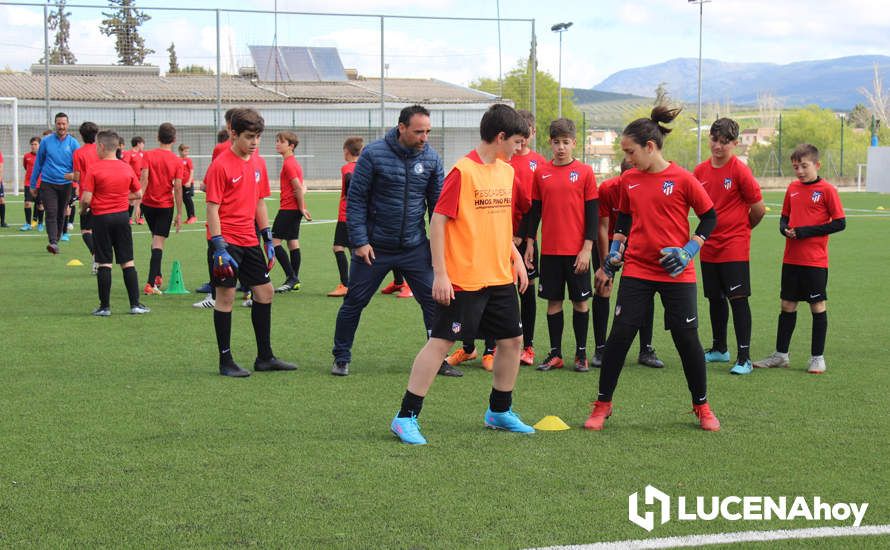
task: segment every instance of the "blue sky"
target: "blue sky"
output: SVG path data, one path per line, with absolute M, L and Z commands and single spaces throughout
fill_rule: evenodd
M 500 0 L 500 15 L 504 18 L 536 19 L 539 67 L 556 76 L 558 67 L 558 36 L 549 30 L 554 23 L 571 20 L 574 24 L 563 38 L 563 85 L 589 88 L 616 71 L 657 63 L 678 57 L 698 56 L 698 8 L 684 0 L 566 0 L 556 3 Z M 729 61 L 763 61 L 780 63 L 861 54 L 890 54 L 890 13 L 884 0 L 715 0 L 704 5 L 704 57 Z M 390 76 L 434 77 L 463 85 L 478 77 L 498 77 L 498 30 L 495 22 L 427 21 L 408 19 L 387 19 L 385 25 L 386 62 Z M 137 3 L 154 17 L 142 29 L 148 45 L 159 52 L 149 60 L 167 69 L 166 48 L 174 41 L 181 64 L 197 64 L 215 67 L 215 13 L 151 10 L 155 7 L 244 8 L 273 10 L 274 0 L 195 2 L 147 0 Z M 278 44 L 294 46 L 337 46 L 345 65 L 372 77 L 379 74 L 379 19 L 374 17 L 278 16 Z M 498 6 L 495 0 L 438 0 L 424 3 L 389 0 L 277 0 L 280 11 L 496 18 Z M 43 54 L 42 8 L 0 5 L 0 65 L 23 71 Z M 272 16 L 221 12 L 223 70 L 250 63 L 247 44 L 272 44 L 275 21 Z M 98 33 L 101 9 L 70 8 L 72 25 L 71 47 L 81 63 L 109 63 L 115 60 L 112 40 Z M 527 55 L 532 31 L 529 23 L 501 23 L 500 63 L 504 73 Z

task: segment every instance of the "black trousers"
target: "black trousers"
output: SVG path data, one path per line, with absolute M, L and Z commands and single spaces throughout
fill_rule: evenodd
M 65 226 L 66 220 L 65 212 L 71 193 L 71 184 L 51 184 L 43 181 L 40 188 L 40 196 L 45 208 L 45 222 L 48 239 L 50 244 L 57 244 Z

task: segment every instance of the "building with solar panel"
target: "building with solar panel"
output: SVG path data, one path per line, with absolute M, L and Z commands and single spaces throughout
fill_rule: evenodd
M 43 65 L 33 65 L 30 73 L 0 73 L 0 97 L 14 98 L 15 116 L 7 103 L 0 107 L 0 150 L 8 159 L 19 159 L 27 149 L 29 137 L 41 134 L 53 113 L 63 111 L 69 115 L 72 135 L 81 122 L 88 120 L 117 131 L 127 140 L 136 135 L 144 137 L 148 147 L 153 147 L 158 124 L 168 121 L 177 126 L 178 142 L 190 145 L 198 179 L 203 176 L 221 124 L 220 113 L 234 106 L 256 107 L 267 123 L 261 150 L 273 175 L 280 170 L 280 159 L 274 150 L 274 134 L 281 130 L 296 130 L 301 142 L 296 152 L 310 188 L 339 187 L 339 168 L 342 163 L 342 143 L 347 136 L 360 135 L 370 142 L 396 123 L 401 108 L 419 102 L 431 111 L 433 130 L 429 141 L 449 166 L 478 142 L 478 125 L 484 111 L 498 100 L 497 96 L 435 79 L 363 77 L 343 66 L 336 48 L 249 46 L 255 66 L 241 68 L 238 75 L 161 74 L 158 66 L 58 65 L 49 66 L 49 103 L 47 107 L 45 69 Z M 7 193 L 15 190 L 14 162 L 6 162 L 4 168 Z M 18 136 L 18 151 L 14 151 L 12 133 Z

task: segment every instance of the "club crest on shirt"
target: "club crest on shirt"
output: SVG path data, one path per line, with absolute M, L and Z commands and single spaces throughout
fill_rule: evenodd
M 424 168 L 422 164 L 420 163 L 416 163 L 413 168 L 414 173 L 419 175 L 424 173 Z
M 574 183 L 578 181 L 579 176 L 578 172 L 574 170 L 570 172 L 569 177 L 570 182 Z
M 823 194 L 821 191 L 813 191 L 811 197 L 812 202 L 817 203 L 821 201 Z
M 532 172 L 536 171 L 537 165 L 537 161 L 533 159 L 529 161 L 529 167 Z
M 261 178 L 261 174 L 259 170 L 255 170 L 255 182 L 258 183 L 259 183 Z
M 457 322 L 453 322 L 451 328 L 451 329 L 454 334 L 458 334 L 461 330 L 461 323 Z
M 723 182 L 723 185 L 726 190 L 730 190 L 732 187 L 732 179 L 730 178 L 725 178 Z
M 666 196 L 670 196 L 673 192 L 674 188 L 674 182 L 671 180 L 665 180 L 663 183 L 663 192 Z

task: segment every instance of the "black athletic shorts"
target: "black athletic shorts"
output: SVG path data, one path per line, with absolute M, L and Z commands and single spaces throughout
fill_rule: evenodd
M 648 323 L 654 295 L 656 291 L 660 296 L 664 311 L 664 322 L 665 330 L 689 328 L 696 330 L 698 326 L 696 283 L 665 282 L 622 276 L 620 281 L 614 314 L 613 324 L 620 322 L 638 329 Z
M 481 334 L 487 335 L 497 340 L 522 336 L 522 330 L 518 297 L 515 285 L 508 284 L 472 291 L 456 291 L 454 300 L 447 306 L 438 303 L 430 336 L 450 341 L 470 340 Z
M 123 264 L 134 259 L 132 234 L 127 211 L 91 216 L 91 223 L 93 231 L 93 237 L 95 261 L 100 264 L 109 264 L 114 263 Z
M 539 251 L 537 241 L 536 239 L 534 242 L 534 254 L 532 262 L 533 267 L 529 269 L 527 265 L 526 267 L 529 280 L 539 277 Z M 523 238 L 521 244 L 517 247 L 520 254 L 523 258 L 527 248 L 527 239 Z
M 303 217 L 302 212 L 298 210 L 279 210 L 275 218 L 272 228 L 272 234 L 274 238 L 282 240 L 295 240 L 299 238 L 300 228 L 300 224 Z
M 333 244 L 335 246 L 340 246 L 348 248 L 350 247 L 348 236 L 348 232 L 347 225 L 345 221 L 337 221 L 335 229 Z
M 578 274 L 574 273 L 574 263 L 577 256 L 551 255 L 542 254 L 540 258 L 540 276 L 538 290 L 538 297 L 549 300 L 565 300 L 565 288 L 568 287 L 568 294 L 570 301 L 579 302 L 590 299 L 592 295 L 591 276 L 591 270 Z
M 0 181 L 0 198 L 4 198 L 5 196 L 5 192 L 4 185 L 2 181 Z
M 229 278 L 221 279 L 213 277 L 212 282 L 213 286 L 234 288 L 236 284 L 235 279 L 239 279 L 244 287 L 250 287 L 262 285 L 271 282 L 267 271 L 267 261 L 261 246 L 245 247 L 229 244 L 226 249 L 238 265 L 235 271 L 235 278 Z M 208 240 L 208 246 L 212 246 Z M 212 260 L 212 250 L 210 256 Z
M 173 218 L 173 207 L 161 208 L 152 207 L 141 204 L 142 217 L 143 215 L 152 235 L 168 238 Z
M 782 263 L 780 299 L 788 301 L 815 303 L 827 300 L 828 268 L 805 266 Z
M 92 230 L 92 213 L 90 209 L 81 209 L 79 216 L 79 222 L 81 231 L 88 230 Z
M 728 262 L 714 263 L 701 261 L 701 277 L 704 296 L 709 299 L 744 297 L 751 295 L 749 262 Z

